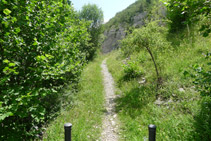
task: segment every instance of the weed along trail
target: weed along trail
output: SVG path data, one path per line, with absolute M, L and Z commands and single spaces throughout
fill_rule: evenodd
M 118 139 L 118 127 L 117 123 L 118 123 L 117 115 L 115 111 L 115 101 L 116 97 L 114 89 L 114 82 L 112 76 L 109 72 L 106 63 L 106 59 L 102 62 L 101 69 L 102 67 L 102 72 L 104 79 L 104 84 L 105 96 L 106 104 L 105 102 L 106 112 L 103 121 L 103 130 L 101 136 L 101 140 L 104 141 L 117 141 Z

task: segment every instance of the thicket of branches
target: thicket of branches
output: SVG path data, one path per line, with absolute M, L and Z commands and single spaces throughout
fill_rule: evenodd
M 49 119 L 52 113 L 58 110 L 60 106 L 59 98 L 62 95 L 58 93 L 64 85 L 70 82 L 72 83 L 76 83 L 87 58 L 90 47 L 90 35 L 87 30 L 88 23 L 80 20 L 77 15 L 72 6 L 65 1 L 61 0 L 7 0 L 1 0 L 0 3 L 0 140 L 25 140 L 39 134 L 41 125 Z

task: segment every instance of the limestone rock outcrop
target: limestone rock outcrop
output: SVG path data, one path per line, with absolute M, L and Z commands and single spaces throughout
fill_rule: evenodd
M 117 26 L 119 27 L 112 26 L 109 30 L 105 30 L 104 33 L 105 38 L 103 43 L 102 46 L 102 52 L 104 53 L 108 53 L 113 50 L 119 48 L 119 43 L 118 41 L 122 39 L 126 36 L 126 32 L 125 31 L 127 30 L 125 26 L 121 25 Z M 133 17 L 132 18 L 133 23 L 132 26 L 136 27 L 140 27 L 144 25 L 144 20 L 147 15 L 147 12 L 141 12 L 143 13 L 138 13 Z

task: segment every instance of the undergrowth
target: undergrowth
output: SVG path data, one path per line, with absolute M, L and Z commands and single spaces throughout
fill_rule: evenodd
M 169 40 L 172 44 L 172 51 L 163 53 L 157 57 L 158 62 L 160 62 L 159 67 L 162 79 L 162 84 L 159 90 L 156 92 L 156 75 L 153 66 L 152 61 L 146 51 L 133 53 L 130 57 L 125 59 L 120 51 L 115 51 L 110 54 L 107 61 L 109 70 L 112 74 L 117 85 L 117 89 L 116 93 L 120 95 L 120 98 L 116 100 L 117 104 L 116 109 L 121 123 L 120 130 L 122 140 L 132 140 L 139 141 L 148 139 L 148 124 L 155 124 L 157 127 L 157 140 L 169 140 L 173 141 L 180 140 L 210 140 L 209 133 L 211 129 L 209 117 L 210 110 L 205 105 L 210 103 L 210 98 L 206 97 L 201 97 L 199 92 L 197 91 L 193 82 L 195 80 L 191 77 L 184 76 L 185 72 L 193 71 L 193 64 L 206 64 L 207 62 L 204 56 L 206 53 L 210 51 L 210 46 L 211 42 L 210 37 L 204 38 L 198 35 L 195 38 L 195 42 L 190 43 L 191 41 L 186 38 L 177 37 L 175 36 Z M 124 80 L 125 72 L 122 65 L 128 62 L 134 61 L 139 63 L 135 68 L 143 69 L 144 71 L 143 75 L 135 77 L 129 80 Z M 204 122 L 203 119 L 207 119 Z
M 77 92 L 73 96 L 67 88 L 66 92 L 68 96 L 67 97 L 67 101 L 71 101 L 70 105 L 64 110 L 62 111 L 60 116 L 48 126 L 45 134 L 43 138 L 44 140 L 57 141 L 61 140 L 62 141 L 64 140 L 64 123 L 70 122 L 73 126 L 72 127 L 72 140 L 79 140 L 83 141 L 88 140 L 96 140 L 99 138 L 101 131 L 102 118 L 104 111 L 103 102 L 104 104 L 104 94 L 103 96 L 104 89 L 102 79 L 101 71 L 101 67 L 100 67 L 103 57 L 97 57 L 93 62 L 89 63 L 83 72 L 82 75 L 79 85 L 79 92 Z

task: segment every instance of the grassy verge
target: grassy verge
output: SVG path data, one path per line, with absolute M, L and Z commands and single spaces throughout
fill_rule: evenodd
M 191 70 L 191 65 L 196 64 L 204 64 L 206 61 L 203 54 L 210 50 L 211 41 L 209 37 L 205 38 L 199 37 L 193 46 L 183 41 L 175 47 L 172 52 L 168 52 L 157 57 L 159 64 L 160 62 L 163 85 L 157 93 L 159 94 L 159 101 L 156 97 L 156 87 L 154 83 L 156 79 L 155 73 L 152 62 L 146 54 L 147 53 L 134 54 L 130 56 L 130 60 L 138 61 L 140 66 L 140 70 L 143 69 L 143 74 L 142 76 L 127 80 L 124 79 L 125 75 L 122 65 L 127 60 L 122 57 L 121 56 L 119 51 L 112 52 L 108 58 L 107 62 L 109 70 L 114 78 L 118 87 L 117 93 L 121 95 L 117 102 L 117 110 L 120 121 L 122 123 L 120 127 L 122 140 L 131 140 L 138 141 L 148 139 L 148 124 L 155 124 L 157 127 L 157 140 L 199 140 L 203 133 L 203 128 L 201 127 L 208 124 L 203 123 L 203 116 L 200 116 L 200 112 L 204 110 L 201 106 L 201 98 L 198 92 L 195 91 L 192 81 L 192 78 L 184 76 L 183 72 Z M 142 84 L 139 82 L 145 77 L 146 82 Z
M 72 140 L 86 141 L 87 140 L 96 140 L 99 138 L 101 131 L 102 118 L 104 109 L 104 94 L 103 96 L 104 89 L 102 79 L 101 71 L 101 67 L 100 66 L 103 58 L 102 57 L 98 57 L 98 58 L 88 64 L 82 74 L 82 76 L 79 86 L 80 84 L 80 89 L 78 93 L 76 93 L 73 99 L 73 103 L 69 109 L 62 112 L 61 113 L 61 114 L 56 120 L 51 123 L 47 129 L 43 139 L 47 141 L 59 141 L 59 140 L 63 141 L 64 139 L 64 123 L 68 122 L 72 123 L 73 127 L 72 128 Z

